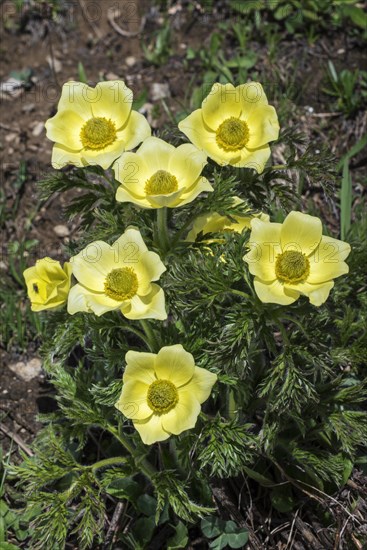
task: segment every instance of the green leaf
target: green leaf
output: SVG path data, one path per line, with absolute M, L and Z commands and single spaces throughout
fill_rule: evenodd
M 167 542 L 167 550 L 176 550 L 186 548 L 188 541 L 188 530 L 186 526 L 180 521 L 175 527 L 175 533 Z
M 289 484 L 287 485 L 283 485 L 274 488 L 271 492 L 271 501 L 274 508 L 278 511 L 282 513 L 286 513 L 291 511 L 295 507 L 295 502 L 292 496 L 292 492 Z
M 203 533 L 207 538 L 211 538 L 215 537 L 224 532 L 225 528 L 226 522 L 217 517 L 213 516 L 206 516 L 201 521 L 201 529 Z
M 265 487 L 270 487 L 274 486 L 274 481 L 268 478 L 254 470 L 251 469 L 246 466 L 243 467 L 248 476 L 256 481 L 261 485 Z
M 0 550 L 19 550 L 19 547 L 16 546 L 10 543 L 4 542 L 0 542 Z
M 152 536 L 156 526 L 154 519 L 154 517 L 144 518 L 143 517 L 135 521 L 132 530 L 132 532 L 137 541 L 143 544 L 144 546 L 151 541 Z
M 341 189 L 340 200 L 340 206 L 341 210 L 340 219 L 340 223 L 341 239 L 344 240 L 350 228 L 351 222 L 352 200 L 352 181 L 350 172 L 349 167 L 349 163 L 347 159 L 344 162 L 343 168 Z
M 140 485 L 136 482 L 130 478 L 125 478 L 123 479 L 118 479 L 114 480 L 107 486 L 106 490 L 108 493 L 116 498 L 122 499 L 126 499 L 135 504 L 142 492 Z
M 137 500 L 137 506 L 138 510 L 147 516 L 155 516 L 157 504 L 157 502 L 155 498 L 147 494 L 142 494 Z

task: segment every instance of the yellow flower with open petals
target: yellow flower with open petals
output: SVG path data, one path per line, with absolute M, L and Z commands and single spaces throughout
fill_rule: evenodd
M 134 148 L 146 138 L 151 135 L 151 128 L 143 115 L 132 110 L 132 104 L 133 94 L 123 81 L 117 81 L 100 82 L 94 89 L 81 82 L 68 82 L 64 84 L 56 115 L 46 122 L 47 137 L 55 142 L 52 155 L 52 166 L 58 170 L 69 163 L 79 167 L 89 165 L 98 165 L 106 169 L 126 150 L 130 150 Z
M 116 200 L 122 202 L 131 202 L 144 208 L 160 208 L 166 206 L 171 208 L 182 206 L 192 201 L 203 191 L 214 191 L 208 180 L 200 175 L 207 162 L 207 156 L 191 144 L 184 144 L 176 148 L 157 137 L 150 137 L 144 141 L 136 153 L 125 153 L 114 165 L 115 177 L 121 184 L 116 193 Z
M 215 212 L 206 214 L 200 216 L 195 220 L 192 228 L 187 236 L 186 241 L 194 242 L 199 234 L 205 235 L 209 233 L 218 233 L 230 231 L 241 233 L 245 229 L 251 229 L 251 221 L 254 217 L 258 217 L 260 220 L 268 222 L 270 217 L 266 214 L 262 213 L 256 216 L 248 216 L 244 214 L 237 214 L 232 216 L 236 221 L 234 222 L 228 217 Z M 234 196 L 233 199 L 233 207 L 243 203 L 244 201 L 238 197 Z M 210 242 L 218 242 L 218 240 L 210 239 Z
M 200 405 L 207 400 L 217 379 L 217 375 L 207 370 L 196 366 L 193 356 L 185 350 L 181 344 L 162 347 L 158 354 L 130 351 L 126 355 L 126 367 L 123 377 L 124 385 L 119 399 L 115 406 L 120 411 L 128 418 L 132 420 L 135 428 L 139 433 L 144 443 L 149 444 L 165 440 L 172 434 L 176 435 L 194 427 L 201 409 Z
M 129 319 L 154 319 L 163 320 L 167 318 L 165 307 L 165 297 L 162 289 L 151 281 L 157 281 L 166 269 L 156 253 L 148 250 L 139 231 L 134 228 L 130 228 L 111 246 L 102 241 L 95 241 L 71 259 L 72 271 L 78 282 L 70 291 L 68 302 L 68 313 L 73 314 L 80 312 L 93 312 L 98 316 L 113 310 L 120 309 L 123 315 Z
M 334 285 L 333 279 L 349 272 L 349 268 L 345 261 L 350 252 L 350 245 L 342 241 L 322 235 L 322 225 L 319 218 L 298 212 L 292 211 L 286 218 L 283 223 L 266 223 L 256 218 L 251 222 L 252 230 L 249 242 L 250 251 L 243 258 L 248 264 L 250 273 L 255 275 L 254 283 L 255 291 L 262 302 L 286 305 L 293 303 L 301 294 L 308 296 L 311 303 L 315 306 L 319 306 L 326 301 L 330 292 Z
M 63 268 L 59 262 L 47 257 L 42 259 L 36 261 L 36 265 L 26 269 L 23 274 L 27 287 L 28 296 L 31 301 L 31 307 L 32 311 L 39 311 L 56 308 L 60 306 L 66 302 L 68 297 L 71 281 L 71 263 L 65 262 Z
M 279 125 L 275 108 L 269 105 L 261 83 L 251 82 L 235 87 L 231 84 L 214 84 L 208 96 L 203 100 L 201 108 L 196 110 L 178 124 L 179 129 L 188 137 L 190 141 L 220 165 L 232 165 L 236 167 L 246 167 L 255 169 L 258 173 L 262 172 L 271 153 L 268 143 L 278 138 L 279 132 Z

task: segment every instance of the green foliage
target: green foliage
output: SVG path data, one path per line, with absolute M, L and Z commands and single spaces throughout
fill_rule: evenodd
M 338 74 L 333 63 L 329 60 L 328 65 L 328 85 L 322 89 L 327 94 L 336 98 L 336 108 L 344 113 L 348 116 L 353 116 L 365 103 L 367 99 L 367 72 L 356 70 L 352 72 L 346 69 L 342 69 Z
M 171 31 L 168 22 L 166 22 L 161 29 L 157 31 L 155 36 L 153 40 L 148 45 L 143 42 L 142 47 L 145 57 L 148 62 L 157 66 L 163 65 L 171 54 Z
M 233 521 L 224 521 L 219 518 L 211 516 L 201 519 L 201 529 L 204 535 L 209 539 L 215 538 L 208 546 L 214 550 L 221 550 L 227 547 L 234 548 L 243 548 L 246 544 L 248 540 L 248 531 L 242 528 L 238 528 Z

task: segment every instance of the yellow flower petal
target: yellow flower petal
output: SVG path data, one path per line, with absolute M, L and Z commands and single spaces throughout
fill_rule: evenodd
M 59 170 L 65 166 L 69 165 L 73 165 L 79 167 L 83 167 L 84 165 L 81 156 L 79 152 L 76 153 L 68 148 L 56 143 L 53 147 L 52 151 L 52 155 L 51 164 L 54 169 Z
M 349 254 L 351 249 L 350 245 L 348 243 L 326 236 L 322 236 L 320 244 L 309 257 L 310 265 L 310 273 L 307 282 L 312 283 L 321 283 L 333 279 L 349 272 L 349 267 L 344 261 Z
M 115 142 L 101 150 L 83 149 L 80 154 L 84 165 L 96 165 L 100 166 L 105 169 L 108 169 L 114 162 L 117 159 L 121 156 L 125 149 L 125 143 L 119 136 Z
M 239 85 L 237 88 L 237 92 L 241 102 L 241 118 L 246 119 L 244 118 L 250 116 L 253 111 L 258 108 L 268 104 L 267 98 L 262 86 L 259 82 L 250 82 L 245 84 Z
M 279 133 L 279 125 L 277 115 L 274 107 L 267 105 L 262 105 L 252 110 L 250 116 L 240 116 L 248 125 L 250 135 L 249 140 L 246 146 L 247 148 L 252 149 L 263 146 L 271 141 L 278 139 Z
M 133 227 L 129 227 L 114 243 L 113 246 L 116 250 L 118 255 L 118 262 L 133 266 L 140 262 L 142 254 L 148 251 L 148 249 L 141 235 L 140 231 Z
M 47 257 L 36 261 L 36 265 L 25 270 L 23 274 L 27 288 L 28 296 L 31 302 L 31 309 L 34 311 L 40 311 L 55 308 L 65 303 L 67 299 L 70 288 L 71 274 L 67 262 L 64 269 L 59 262 Z
M 181 398 L 181 391 L 185 390 L 184 391 L 193 396 L 197 399 L 200 404 L 207 400 L 210 395 L 213 386 L 217 380 L 217 375 L 213 373 L 206 369 L 195 366 L 194 373 L 189 383 L 182 387 L 180 391 L 180 400 Z
M 122 197 L 122 193 L 127 192 L 130 194 L 140 198 L 144 198 L 146 194 L 144 188 L 147 181 L 152 176 L 152 169 L 147 164 L 143 156 L 139 154 L 126 152 L 114 164 L 113 169 L 115 173 L 115 177 L 117 181 L 121 182 L 122 186 L 117 189 L 116 196 L 116 200 L 123 202 L 127 199 Z
M 176 345 L 163 347 L 159 352 L 156 359 L 155 371 L 158 379 L 163 379 L 170 380 L 178 388 L 188 382 L 194 374 L 195 364 L 193 356 L 184 349 L 180 343 Z
M 150 319 L 165 320 L 167 317 L 167 313 L 165 307 L 165 298 L 163 290 L 158 285 L 151 283 L 151 292 L 145 296 L 136 295 L 130 300 L 128 305 L 122 306 L 121 310 L 124 316 L 129 319 Z
M 154 208 L 168 207 L 172 207 L 177 205 L 181 205 L 180 198 L 182 193 L 182 189 L 168 194 L 160 195 L 149 195 L 148 200 Z
M 176 406 L 172 410 L 167 413 L 162 415 L 161 420 L 163 429 L 172 434 L 178 435 L 184 431 L 195 427 L 201 408 L 199 403 L 195 396 L 188 391 L 179 390 L 179 400 Z
M 140 435 L 142 440 L 146 445 L 150 445 L 156 442 L 163 441 L 169 438 L 170 434 L 163 429 L 162 424 L 161 416 L 155 415 L 153 414 L 149 419 L 142 421 L 134 421 L 133 423 L 135 428 Z
M 73 315 L 78 312 L 90 312 L 91 310 L 88 304 L 87 299 L 90 293 L 82 285 L 76 284 L 71 288 L 69 293 L 68 298 L 67 310 L 70 315 Z
M 149 137 L 143 142 L 138 151 L 138 154 L 144 158 L 144 160 L 150 171 L 150 176 L 159 170 L 165 170 L 169 171 L 170 158 L 175 152 L 175 147 L 161 139 L 154 137 Z
M 83 83 L 74 81 L 67 82 L 63 85 L 60 99 L 58 105 L 58 111 L 72 110 L 80 116 L 82 117 L 85 122 L 93 117 L 91 105 L 89 98 L 93 98 L 95 93 L 94 89 Z
M 256 293 L 261 301 L 265 303 L 274 303 L 282 305 L 288 305 L 294 302 L 299 298 L 300 292 L 295 291 L 286 289 L 278 280 L 271 282 L 264 282 L 259 279 L 255 278 L 254 281 L 254 286 Z
M 282 225 L 281 234 L 281 240 L 282 250 L 296 250 L 305 254 L 309 255 L 313 252 L 320 242 L 322 235 L 322 225 L 319 218 L 298 212 L 293 211 L 288 214 Z
M 96 293 L 88 289 L 81 285 L 77 284 L 71 288 L 68 301 L 68 313 L 72 315 L 78 312 L 94 312 L 98 317 L 109 311 L 121 308 L 124 303 L 113 299 L 102 293 Z
M 81 284 L 93 291 L 103 292 L 106 277 L 112 270 L 120 266 L 121 262 L 118 252 L 115 248 L 102 241 L 95 241 L 90 244 L 78 254 L 70 259 L 72 266 L 73 274 Z
M 142 114 L 132 110 L 128 119 L 125 125 L 117 132 L 118 138 L 123 140 L 125 144 L 125 150 L 128 151 L 133 149 L 139 145 L 143 141 L 151 136 L 151 128 L 146 118 Z
M 266 145 L 256 149 L 251 149 L 244 147 L 240 152 L 240 159 L 236 159 L 230 162 L 230 164 L 236 167 L 244 167 L 249 169 L 253 169 L 259 173 L 262 173 L 269 158 L 271 154 L 270 146 Z
M 329 295 L 330 291 L 334 285 L 334 281 L 329 281 L 318 284 L 311 284 L 307 282 L 292 285 L 288 284 L 284 287 L 287 289 L 293 289 L 308 297 L 311 303 L 316 306 L 319 306 L 326 301 Z
M 46 134 L 49 139 L 74 151 L 80 151 L 83 147 L 80 137 L 81 130 L 85 122 L 76 112 L 69 110 L 64 111 L 60 111 L 52 118 L 46 121 L 45 126 L 47 131 Z
M 249 252 L 244 256 L 244 260 L 248 263 L 248 267 L 251 274 L 257 276 L 263 281 L 271 282 L 276 278 L 275 271 L 275 263 L 277 254 L 281 253 L 280 239 L 282 224 L 265 222 L 258 219 L 252 219 L 251 224 L 252 230 L 248 244 Z
M 123 377 L 124 383 L 133 380 L 139 380 L 149 385 L 156 380 L 155 371 L 155 366 L 156 354 L 145 352 L 130 351 L 127 352 L 125 357 L 126 365 Z
M 178 127 L 198 149 L 202 150 L 217 163 L 223 165 L 239 161 L 241 157 L 241 151 L 235 152 L 228 152 L 220 149 L 216 142 L 216 136 L 215 132 L 205 125 L 202 116 L 201 108 L 192 113 L 186 118 L 179 123 Z
M 129 419 L 144 420 L 149 418 L 153 413 L 147 402 L 147 396 L 149 387 L 150 386 L 138 380 L 131 380 L 124 383 L 121 395 L 115 407 Z
M 186 188 L 191 186 L 199 177 L 207 162 L 206 154 L 193 145 L 191 144 L 182 144 L 173 152 L 169 159 L 168 170 L 171 173 L 176 176 L 178 183 L 180 189 L 183 185 Z
M 197 196 L 203 192 L 213 192 L 214 190 L 212 186 L 206 178 L 200 177 L 191 188 L 187 191 L 183 192 L 177 205 L 175 206 L 182 206 L 187 204 L 193 201 Z
M 127 87 L 123 81 L 117 80 L 112 81 L 99 82 L 95 88 L 93 95 L 90 100 L 92 110 L 94 117 L 100 117 L 112 120 L 116 124 L 116 128 L 119 129 L 124 125 L 130 114 L 133 97 L 132 91 Z
M 202 114 L 204 121 L 208 127 L 214 131 L 216 131 L 222 122 L 230 117 L 234 117 L 238 118 L 241 112 L 241 104 L 240 91 L 231 84 L 230 83 L 224 84 L 215 83 L 212 88 L 208 96 L 202 101 Z

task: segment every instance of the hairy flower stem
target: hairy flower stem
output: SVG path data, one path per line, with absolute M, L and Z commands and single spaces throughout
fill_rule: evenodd
M 154 333 L 154 332 L 149 324 L 146 320 L 140 320 L 140 323 L 145 333 L 146 337 L 146 341 L 148 344 L 152 352 L 158 352 L 160 348 L 159 342 L 158 341 Z
M 113 425 L 108 424 L 107 428 L 110 433 L 121 443 L 130 454 L 134 460 L 136 467 L 150 480 L 152 480 L 153 476 L 158 472 L 153 465 L 149 461 L 144 458 L 142 458 L 141 454 L 137 452 L 134 446 L 125 436 L 121 434 L 119 430 L 112 426 Z M 99 464 L 97 462 L 94 467 L 97 465 Z M 104 462 L 103 460 L 99 463 Z M 120 461 L 121 463 L 121 456 Z
M 157 208 L 157 217 L 158 239 L 161 248 L 164 253 L 169 249 L 169 238 L 167 222 L 167 207 Z
M 121 326 L 122 330 L 125 330 L 134 334 L 140 338 L 146 345 L 152 352 L 152 346 L 151 342 L 144 333 L 135 328 L 131 326 Z
M 104 459 L 99 461 L 88 467 L 89 468 L 94 472 L 100 469 L 118 464 L 125 464 L 126 462 L 126 457 L 112 457 L 110 458 Z

